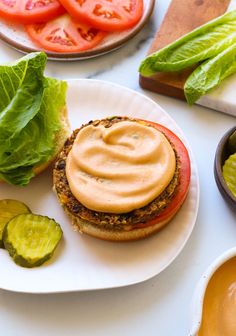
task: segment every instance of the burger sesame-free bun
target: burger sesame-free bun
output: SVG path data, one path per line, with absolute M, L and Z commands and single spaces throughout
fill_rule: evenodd
M 133 241 L 143 239 L 157 232 L 163 228 L 167 224 L 168 224 L 178 211 L 182 204 L 182 202 L 177 209 L 170 216 L 164 220 L 160 221 L 157 220 L 157 223 L 146 227 L 139 228 L 133 229 L 129 231 L 119 231 L 107 230 L 102 227 L 96 226 L 92 223 L 88 221 L 82 219 L 78 217 L 67 211 L 66 212 L 71 219 L 75 231 L 79 231 L 80 233 L 84 233 L 97 238 L 108 241 L 114 241 L 118 242 Z

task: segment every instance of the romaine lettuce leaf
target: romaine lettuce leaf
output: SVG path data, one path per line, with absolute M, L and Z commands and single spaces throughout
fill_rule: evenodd
M 172 43 L 147 57 L 141 64 L 139 70 L 142 75 L 146 76 L 150 76 L 158 72 L 164 71 L 168 72 L 175 71 L 180 71 L 200 62 L 215 56 L 227 48 L 236 43 L 236 10 L 227 13 L 218 18 L 211 21 L 201 26 Z
M 227 77 L 236 72 L 236 42 L 234 45 L 228 48 L 215 57 L 203 63 L 193 71 L 186 81 L 184 88 L 185 95 L 187 102 L 191 105 L 199 99 L 203 95 L 217 86 Z
M 12 137 L 22 129 L 38 112 L 40 108 L 43 92 L 43 73 L 46 61 L 46 55 L 43 53 L 36 53 L 34 54 L 30 54 L 24 57 L 18 62 L 12 63 L 14 65 L 0 66 L 0 139 L 1 143 L 9 137 Z
M 32 168 L 49 160 L 54 153 L 55 145 L 54 141 L 55 133 L 60 129 L 60 111 L 65 106 L 66 83 L 55 79 L 45 78 L 43 74 L 47 56 L 43 53 L 34 53 L 28 55 L 11 65 L 0 67 L 0 174 L 0 178 L 12 184 L 21 185 L 26 185 L 34 175 Z

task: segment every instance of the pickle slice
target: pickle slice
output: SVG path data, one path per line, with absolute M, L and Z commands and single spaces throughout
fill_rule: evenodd
M 236 153 L 235 153 L 231 155 L 230 155 L 228 159 L 225 162 L 223 166 L 223 176 L 226 183 L 228 187 L 232 194 L 236 197 Z
M 12 218 L 20 214 L 29 213 L 31 212 L 29 208 L 23 203 L 17 200 L 9 199 L 3 199 L 1 200 L 0 201 L 0 247 L 4 247 L 2 238 L 2 234 L 5 226 Z
M 62 231 L 60 226 L 56 221 L 45 216 L 30 214 L 22 214 L 15 217 L 11 220 L 8 223 L 5 227 L 3 234 L 3 239 L 4 245 L 15 262 L 17 264 L 24 267 L 29 267 L 29 268 L 41 265 L 51 257 L 62 236 Z

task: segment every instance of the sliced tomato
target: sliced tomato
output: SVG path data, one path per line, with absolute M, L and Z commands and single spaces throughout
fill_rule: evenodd
M 77 20 L 82 20 L 90 24 L 95 28 L 107 31 L 119 31 L 127 29 L 132 27 L 141 19 L 143 11 L 143 0 L 60 0 L 61 4 L 65 7 L 72 17 L 73 17 Z
M 137 224 L 134 228 L 142 228 L 150 226 L 155 225 L 172 217 L 178 210 L 181 206 L 185 199 L 186 198 L 189 187 L 191 172 L 191 167 L 189 155 L 187 150 L 185 146 L 181 140 L 171 131 L 165 127 L 161 125 L 151 122 L 148 123 L 151 125 L 166 135 L 166 136 L 170 141 L 173 145 L 176 151 L 179 158 L 179 182 L 175 196 L 173 197 L 171 201 L 165 209 L 157 216 L 153 219 L 145 223 L 141 223 Z
M 0 16 L 4 19 L 25 24 L 41 22 L 45 22 L 62 14 L 66 11 L 61 4 L 56 0 L 0 0 Z
M 26 30 L 29 35 L 34 42 L 42 48 L 49 51 L 62 52 L 77 52 L 87 50 L 92 48 L 96 46 L 107 34 L 104 32 L 100 31 L 85 24 L 79 23 L 74 21 L 68 14 L 65 14 L 57 18 L 46 23 L 30 25 L 26 25 Z

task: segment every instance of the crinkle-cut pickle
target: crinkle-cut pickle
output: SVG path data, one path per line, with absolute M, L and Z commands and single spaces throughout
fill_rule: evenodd
M 14 217 L 20 214 L 28 213 L 32 212 L 30 210 L 24 203 L 17 200 L 9 199 L 1 199 L 0 202 L 0 247 L 4 247 L 2 237 L 3 231 L 6 224 Z
M 15 217 L 11 220 L 8 223 L 5 227 L 3 234 L 3 239 L 4 245 L 15 262 L 17 264 L 21 266 L 30 268 L 32 267 L 39 266 L 51 258 L 55 249 L 62 237 L 62 230 L 59 224 L 53 219 L 44 216 L 32 214 L 23 214 Z
M 231 155 L 230 155 L 228 159 L 225 162 L 223 166 L 223 176 L 226 183 L 228 187 L 232 194 L 236 197 L 236 153 L 235 153 Z

